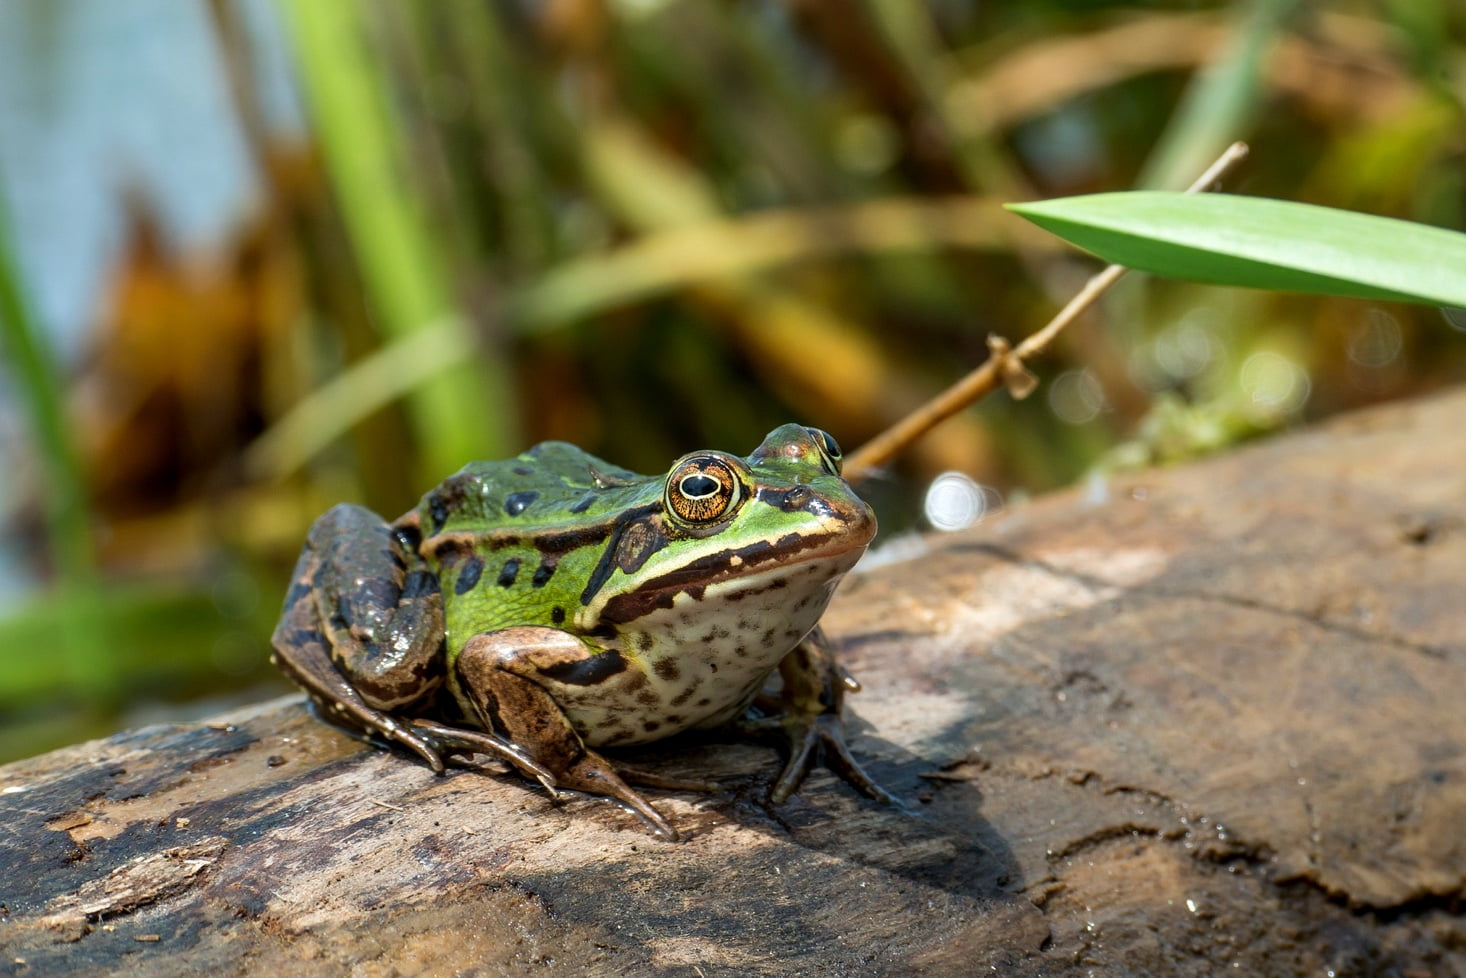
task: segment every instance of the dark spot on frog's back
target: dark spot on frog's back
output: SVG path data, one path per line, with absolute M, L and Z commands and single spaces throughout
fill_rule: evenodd
M 411 523 L 402 522 L 396 525 L 391 529 L 398 543 L 403 550 L 409 552 L 417 552 L 421 544 L 422 538 L 421 532 L 415 520 Z
M 517 516 L 521 514 L 539 498 L 540 493 L 534 489 L 509 494 L 505 500 L 503 508 L 506 514 L 510 516 Z
M 501 570 L 497 580 L 498 586 L 504 588 L 511 587 L 515 582 L 519 568 L 519 560 L 516 558 L 511 558 L 506 561 Z
M 461 596 L 476 587 L 479 582 L 483 569 L 483 560 L 475 554 L 463 563 L 454 586 L 454 593 Z
M 585 512 L 595 502 L 596 496 L 595 491 L 588 491 L 575 503 L 569 508 L 569 512 L 573 514 L 580 514 Z
M 464 542 L 450 537 L 430 542 L 433 558 L 444 570 L 455 566 L 470 552 Z
M 470 472 L 464 471 L 451 476 L 430 493 L 427 498 L 427 508 L 432 521 L 431 534 L 435 534 L 441 531 L 452 515 L 463 509 L 470 500 L 476 501 L 481 499 L 484 487 L 481 478 Z
M 560 625 L 565 621 L 566 613 L 564 608 L 560 606 L 554 606 L 551 611 L 551 619 L 553 624 Z
M 654 670 L 659 677 L 664 680 L 670 682 L 677 680 L 680 676 L 680 669 L 675 659 L 665 658 L 657 661 L 654 666 Z
M 432 533 L 438 533 L 446 523 L 448 515 L 448 509 L 446 501 L 440 493 L 434 492 L 429 496 L 428 503 L 429 512 L 432 522 Z
M 512 471 L 515 475 L 525 477 L 533 475 L 533 470 L 524 466 L 515 466 Z
M 541 669 L 541 673 L 549 678 L 570 685 L 590 686 L 604 681 L 624 671 L 627 667 L 626 660 L 617 652 L 613 650 L 593 655 L 580 660 L 555 664 Z
M 539 565 L 532 579 L 532 587 L 536 588 L 540 588 L 547 584 L 554 574 L 557 564 L 555 559 L 546 557 Z

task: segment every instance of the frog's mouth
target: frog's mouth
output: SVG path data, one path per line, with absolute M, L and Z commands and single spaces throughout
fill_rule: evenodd
M 786 579 L 812 564 L 827 563 L 830 570 L 820 585 L 849 569 L 857 560 L 874 534 L 874 518 L 867 510 L 848 519 L 837 518 L 828 530 L 812 533 L 789 533 L 772 540 L 758 540 L 743 546 L 706 554 L 651 578 L 633 590 L 609 597 L 597 617 L 600 624 L 617 625 L 635 621 L 657 610 L 671 608 L 678 595 L 685 593 L 695 601 L 700 601 L 709 589 L 734 581 L 758 582 L 762 579 Z

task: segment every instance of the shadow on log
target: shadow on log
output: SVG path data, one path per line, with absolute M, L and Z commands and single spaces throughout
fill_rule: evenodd
M 760 747 L 716 742 L 670 742 L 631 756 L 662 776 L 713 779 L 727 788 L 712 796 L 655 794 L 688 841 L 662 844 L 613 804 L 579 798 L 556 804 L 523 779 L 458 769 L 439 779 L 412 758 L 364 746 L 312 719 L 296 696 L 197 725 L 146 728 L 0 768 L 0 974 L 309 974 L 964 975 L 1459 974 L 1466 970 L 1466 707 L 1466 393 L 1367 412 L 1179 470 L 1146 473 L 1039 500 L 970 532 L 898 543 L 847 583 L 824 622 L 867 691 L 853 698 L 856 751 L 906 808 L 877 807 L 823 773 L 785 806 L 762 801 L 776 758 Z

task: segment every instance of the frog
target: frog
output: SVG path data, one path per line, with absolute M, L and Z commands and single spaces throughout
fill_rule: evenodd
M 662 475 L 640 475 L 614 466 L 566 442 L 546 441 L 509 460 L 471 463 L 424 495 L 416 507 L 390 524 L 364 506 L 339 504 L 311 525 L 272 640 L 274 664 L 309 695 L 319 716 L 357 735 L 415 753 L 433 770 L 482 754 L 540 782 L 556 799 L 563 790 L 613 799 L 641 818 L 655 835 L 675 841 L 680 833 L 634 787 L 707 788 L 632 770 L 604 753 L 696 730 L 724 730 L 782 741 L 787 756 L 768 794 L 775 804 L 787 801 L 820 762 L 863 795 L 887 804 L 894 798 L 865 772 L 845 742 L 842 714 L 845 694 L 861 687 L 840 664 L 818 623 L 837 586 L 877 533 L 876 515 L 841 476 L 842 454 L 834 437 L 817 428 L 788 423 L 772 431 L 747 458 L 707 449 L 683 455 Z

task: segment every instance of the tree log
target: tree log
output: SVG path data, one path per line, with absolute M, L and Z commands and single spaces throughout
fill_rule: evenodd
M 661 843 L 619 807 L 595 798 L 558 801 L 517 775 L 457 769 L 440 778 L 408 755 L 366 746 L 315 720 L 294 696 L 197 724 L 147 727 L 0 768 L 0 974 L 437 974 L 832 975 L 1466 974 L 1466 629 L 1466 392 L 1364 412 L 1183 468 L 1107 479 L 1015 508 L 969 532 L 897 541 L 844 584 L 824 623 L 865 690 L 851 700 L 854 750 L 903 805 L 878 806 L 822 771 L 784 806 L 764 800 L 777 760 L 769 749 L 716 738 L 665 742 L 627 757 L 657 775 L 717 781 L 719 794 L 649 793 L 687 839 Z

